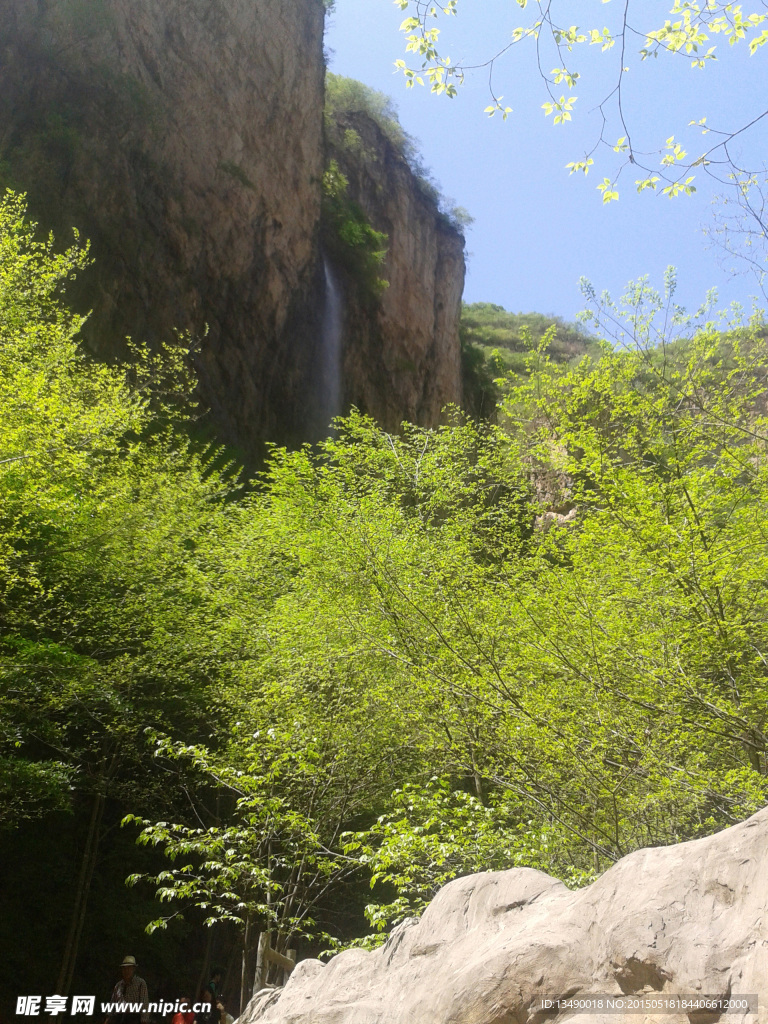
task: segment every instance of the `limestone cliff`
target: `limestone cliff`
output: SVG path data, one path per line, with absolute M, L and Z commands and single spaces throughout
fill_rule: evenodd
M 173 329 L 189 330 L 201 339 L 197 360 L 204 400 L 211 407 L 218 434 L 248 450 L 254 438 L 301 439 L 312 382 L 316 328 L 310 311 L 321 301 L 317 271 L 317 241 L 323 166 L 323 5 L 321 0 L 5 0 L 0 7 L 0 179 L 29 193 L 31 213 L 66 238 L 73 224 L 91 241 L 95 264 L 75 297 L 81 308 L 94 307 L 86 341 L 102 357 L 120 352 L 124 335 L 152 344 L 173 339 Z
M 174 331 L 191 332 L 209 432 L 239 447 L 246 460 L 257 454 L 261 440 L 295 444 L 324 434 L 330 416 L 354 404 L 392 428 L 404 419 L 434 425 L 444 404 L 461 400 L 458 322 L 464 273 L 463 238 L 442 216 L 403 158 L 371 120 L 352 114 L 342 132 L 356 131 L 358 151 L 334 144 L 324 133 L 324 0 L 5 0 L 0 7 L 0 185 L 28 192 L 31 215 L 66 243 L 73 225 L 91 242 L 94 264 L 68 296 L 80 310 L 94 309 L 84 333 L 87 346 L 102 359 L 123 355 L 125 336 L 152 346 L 174 340 Z M 382 274 L 391 284 L 379 302 L 371 302 L 339 268 L 339 294 L 329 294 L 322 244 L 323 176 L 329 145 L 349 177 L 350 194 L 378 229 L 388 234 L 388 254 Z M 340 324 L 334 344 L 344 349 L 328 353 L 330 321 Z
M 643 849 L 628 855 L 590 886 L 574 892 L 544 873 L 527 868 L 477 874 L 451 882 L 438 894 L 420 920 L 403 922 L 377 952 L 350 950 L 334 958 L 326 967 L 316 960 L 301 961 L 284 990 L 266 989 L 255 995 L 238 1024 L 494 1024 L 537 1024 L 574 1019 L 574 1010 L 556 1003 L 593 994 L 613 995 L 624 1012 L 604 1008 L 575 1016 L 582 1024 L 615 1024 L 622 1019 L 657 1024 L 712 1024 L 720 1019 L 765 1024 L 768 1018 L 765 996 L 768 979 L 768 808 L 746 821 L 708 838 L 664 848 Z M 733 998 L 733 1009 L 682 1008 L 675 1013 L 665 1002 L 674 996 Z M 631 1010 L 628 995 L 646 995 L 646 1012 Z M 743 1002 L 746 995 L 759 996 L 759 1012 L 748 1011 Z
M 402 155 L 375 121 L 362 111 L 336 114 L 328 130 L 329 157 L 335 160 L 347 180 L 350 199 L 360 206 L 374 228 L 387 234 L 387 256 L 380 275 L 390 284 L 375 302 L 362 295 L 352 275 L 337 267 L 344 297 L 343 393 L 346 406 L 354 405 L 375 417 L 384 427 L 395 429 L 403 419 L 429 426 L 439 423 L 442 409 L 449 403 L 461 404 L 462 392 L 459 324 L 465 269 L 463 235 L 438 208 L 434 196 L 425 188 Z

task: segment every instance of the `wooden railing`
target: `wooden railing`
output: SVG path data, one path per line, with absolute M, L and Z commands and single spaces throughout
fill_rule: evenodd
M 266 986 L 270 964 L 274 964 L 281 969 L 282 976 L 281 983 L 284 985 L 296 965 L 296 950 L 288 949 L 284 955 L 271 947 L 271 933 L 267 931 L 260 933 L 257 950 L 257 957 L 254 984 L 254 992 Z

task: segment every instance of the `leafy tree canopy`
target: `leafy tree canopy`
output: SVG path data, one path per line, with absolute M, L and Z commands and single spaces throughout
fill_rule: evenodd
M 84 319 L 69 312 L 64 301 L 67 285 L 88 260 L 87 248 L 77 245 L 57 255 L 51 239 L 36 241 L 34 224 L 25 221 L 23 200 L 8 192 L 0 205 L 0 391 L 4 412 L 0 426 L 0 761 L 6 821 L 41 812 L 51 803 L 68 803 L 72 787 L 103 794 L 134 784 L 144 758 L 142 729 L 151 724 L 200 721 L 213 647 L 211 610 L 204 583 L 210 552 L 226 531 L 226 476 L 208 470 L 175 424 L 187 415 L 185 403 L 192 382 L 180 347 L 153 356 L 137 346 L 132 364 L 109 366 L 84 357 L 77 336 Z M 189 640 L 178 643 L 180 629 Z
M 637 142 L 638 126 L 626 118 L 627 76 L 634 63 L 661 58 L 701 73 L 718 58 L 717 47 L 725 42 L 742 50 L 746 59 L 755 59 L 754 75 L 765 75 L 759 56 L 768 41 L 768 16 L 763 2 L 746 5 L 714 0 L 675 0 L 666 17 L 660 17 L 652 5 L 640 0 L 605 7 L 607 0 L 587 5 L 569 0 L 516 0 L 523 21 L 499 47 L 477 64 L 451 61 L 440 46 L 439 18 L 456 16 L 461 10 L 460 0 L 433 3 L 429 0 L 395 0 L 408 15 L 400 26 L 406 37 L 407 58 L 395 61 L 408 86 L 428 84 L 432 92 L 453 97 L 469 70 L 488 71 L 490 103 L 484 112 L 507 119 L 513 112 L 493 82 L 503 61 L 514 59 L 522 45 L 534 47 L 544 93 L 543 112 L 556 126 L 570 123 L 577 113 L 580 56 L 585 48 L 595 48 L 611 66 L 610 83 L 599 104 L 600 126 L 583 153 L 567 164 L 569 172 L 585 174 L 600 165 L 603 176 L 598 188 L 604 204 L 619 199 L 619 179 L 629 174 L 637 192 L 656 192 L 672 197 L 695 192 L 694 180 L 704 172 L 719 184 L 734 184 L 736 193 L 764 178 L 763 166 L 743 166 L 734 147 L 768 114 L 760 109 L 740 120 L 740 112 L 734 112 L 734 125 L 711 125 L 705 116 L 695 123 L 707 141 L 692 153 L 660 124 L 659 137 L 667 139 L 648 154 Z
M 141 842 L 167 858 L 160 870 L 131 870 L 131 882 L 150 881 L 161 904 L 150 928 L 187 914 L 242 931 L 245 948 L 256 931 L 270 930 L 279 951 L 298 939 L 337 949 L 354 942 L 376 943 L 393 923 L 419 912 L 445 880 L 479 869 L 529 863 L 579 886 L 633 849 L 703 836 L 743 819 L 768 800 L 766 543 L 768 331 L 761 319 L 720 318 L 710 302 L 690 317 L 675 305 L 671 271 L 660 295 L 641 280 L 617 303 L 585 286 L 591 327 L 606 341 L 570 358 L 577 330 L 526 318 L 489 306 L 474 308 L 474 330 L 526 346 L 523 373 L 500 371 L 498 423 L 477 423 L 459 414 L 434 431 L 406 424 L 394 435 L 357 412 L 337 422 L 337 436 L 316 448 L 275 449 L 264 473 L 244 492 L 187 440 L 189 380 L 182 346 L 153 357 L 139 349 L 132 365 L 98 366 L 82 354 L 64 289 L 89 255 L 78 245 L 59 255 L 24 219 L 23 201 L 9 194 L 0 207 L 0 389 L 7 415 L 0 424 L 0 810 L 9 824 L 84 795 L 118 802 Z

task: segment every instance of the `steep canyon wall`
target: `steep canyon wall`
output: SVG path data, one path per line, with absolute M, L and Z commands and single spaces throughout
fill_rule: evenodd
M 101 357 L 122 353 L 124 335 L 152 344 L 173 339 L 173 330 L 191 331 L 200 339 L 197 363 L 204 400 L 224 438 L 248 448 L 250 438 L 294 434 L 310 383 L 313 332 L 305 313 L 316 279 L 316 248 L 323 165 L 322 115 L 324 70 L 322 48 L 324 12 L 321 0 L 41 0 L 5 0 L 0 15 L 0 159 L 6 183 L 29 192 L 31 213 L 66 239 L 73 224 L 91 241 L 95 263 L 75 297 L 80 307 L 95 309 L 86 333 L 88 345 Z
M 95 310 L 84 331 L 87 346 L 102 359 L 125 354 L 125 336 L 156 346 L 187 330 L 196 338 L 195 360 L 210 431 L 251 456 L 263 439 L 295 444 L 317 435 L 327 411 L 319 346 L 328 297 L 321 248 L 322 177 L 326 159 L 324 121 L 323 0 L 7 0 L 0 6 L 0 183 L 28 193 L 31 215 L 65 242 L 74 228 L 91 241 L 94 264 L 69 294 L 77 308 Z M 378 307 L 361 301 L 344 281 L 343 397 L 394 427 L 403 418 L 434 424 L 445 401 L 460 401 L 458 314 L 464 269 L 461 237 L 446 227 L 414 187 L 407 165 L 372 134 L 367 143 L 377 156 L 349 177 L 360 201 L 391 238 L 385 273 L 391 284 Z
M 375 417 L 383 426 L 394 430 L 403 419 L 429 426 L 437 425 L 447 404 L 461 405 L 462 391 L 459 326 L 465 271 L 463 234 L 438 210 L 437 202 L 381 128 L 364 112 L 350 112 L 335 117 L 328 134 L 329 152 L 348 181 L 350 199 L 359 204 L 372 226 L 387 235 L 387 255 L 380 275 L 389 283 L 376 303 L 366 299 L 350 274 L 345 275 L 345 335 L 343 375 L 346 402 Z

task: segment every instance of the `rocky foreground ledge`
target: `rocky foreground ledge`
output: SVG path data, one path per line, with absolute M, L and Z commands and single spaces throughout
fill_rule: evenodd
M 542 1014 L 540 1000 L 588 993 L 759 994 L 759 1015 L 736 1012 L 722 1015 L 723 1024 L 766 1024 L 768 1020 L 768 807 L 745 822 L 707 838 L 670 847 L 645 849 L 626 856 L 591 886 L 574 892 L 544 873 L 525 868 L 477 874 L 454 881 L 442 889 L 418 922 L 405 922 L 393 932 L 385 946 L 372 953 L 354 950 L 337 955 L 327 966 L 316 960 L 301 961 L 284 989 L 262 991 L 253 997 L 238 1024 L 538 1024 L 571 1016 L 572 1012 Z M 642 1014 L 633 1016 L 597 1014 L 575 1016 L 575 1024 L 649 1024 L 715 1024 L 719 1013 Z

